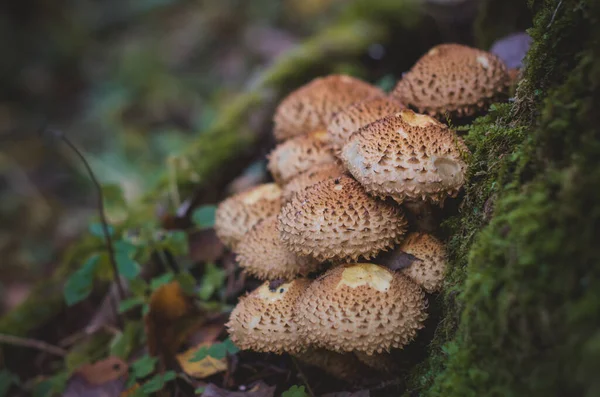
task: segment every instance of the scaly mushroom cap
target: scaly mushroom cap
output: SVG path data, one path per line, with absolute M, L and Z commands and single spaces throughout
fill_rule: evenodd
M 316 131 L 325 131 L 332 117 L 339 111 L 351 104 L 369 97 L 384 95 L 383 91 L 376 87 L 353 77 L 342 75 L 331 75 L 324 77 L 318 78 L 297 89 L 284 98 L 275 111 L 274 120 L 274 137 L 279 141 Z
M 300 255 L 309 255 L 320 261 L 334 260 L 332 261 L 355 260 L 360 257 L 371 258 L 381 251 L 389 248 L 399 241 L 406 229 L 407 224 L 401 211 L 397 206 L 377 199 L 367 194 L 358 182 L 348 176 L 344 175 L 337 178 L 329 179 L 315 184 L 298 193 L 287 203 L 282 208 L 279 218 L 279 228 L 282 241 L 292 251 Z
M 230 197 L 220 203 L 216 210 L 215 219 L 215 230 L 218 237 L 228 248 L 233 249 L 242 236 L 252 228 L 259 221 L 269 216 L 277 214 L 280 210 L 281 204 L 281 189 L 275 183 L 271 183 L 258 186 Z
M 319 262 L 311 258 L 298 256 L 287 249 L 280 240 L 279 233 L 277 227 L 278 223 L 277 216 L 273 215 L 258 223 L 247 233 L 242 238 L 236 246 L 238 264 L 248 273 L 260 279 L 267 280 L 280 279 L 292 279 L 298 275 L 306 275 L 318 269 L 320 264 Z
M 407 278 L 378 265 L 364 263 L 334 267 L 312 283 L 298 301 L 298 313 L 297 322 L 302 334 L 308 342 L 316 346 L 339 352 L 359 351 L 368 354 L 379 353 L 404 346 L 414 339 L 418 330 L 423 327 L 423 323 L 427 316 L 425 311 L 427 304 L 423 290 Z
M 295 309 L 298 299 L 310 284 L 310 280 L 304 279 L 297 279 L 290 282 L 271 288 L 268 281 L 247 295 L 240 298 L 236 306 L 231 313 L 229 321 L 226 325 L 232 341 L 241 349 L 246 349 L 261 352 L 271 352 L 279 354 L 286 352 L 294 353 L 305 349 L 306 345 L 304 341 L 300 336 L 295 318 Z
M 307 135 L 296 137 L 280 144 L 269 154 L 268 168 L 277 183 L 283 185 L 299 174 L 315 166 L 335 162 L 336 160 L 332 152 L 328 147 L 326 143 L 326 132 L 315 132 Z
M 341 176 L 345 172 L 341 166 L 336 163 L 329 163 L 327 164 L 317 165 L 291 179 L 282 189 L 282 197 L 284 202 L 289 201 L 295 193 L 300 192 L 312 185 L 328 179 Z
M 348 140 L 353 132 L 364 126 L 384 117 L 398 112 L 406 107 L 400 103 L 385 97 L 375 97 L 353 104 L 336 114 L 328 126 L 327 131 L 329 143 L 334 152 L 338 152 Z
M 428 292 L 432 293 L 440 290 L 443 284 L 444 275 L 447 264 L 447 256 L 444 244 L 432 235 L 425 233 L 410 233 L 398 249 L 417 258 L 407 267 L 402 269 L 402 273 L 411 279 Z
M 397 201 L 425 199 L 434 202 L 442 202 L 448 196 L 455 196 L 465 181 L 466 165 L 460 155 L 469 152 L 461 138 L 446 126 L 429 116 L 417 114 L 408 109 L 365 126 L 352 135 L 348 143 L 342 149 L 341 157 L 347 169 L 365 188 L 369 193 L 382 197 L 390 196 Z
M 478 49 L 456 44 L 443 44 L 435 47 L 417 61 L 410 71 L 404 75 L 390 95 L 402 103 L 416 108 L 419 113 L 425 113 L 441 119 L 447 111 L 451 116 L 470 116 L 488 108 L 490 104 L 503 99 L 507 94 L 510 81 L 506 65 L 495 55 Z

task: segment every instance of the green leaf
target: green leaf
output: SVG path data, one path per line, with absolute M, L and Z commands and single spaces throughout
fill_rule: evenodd
M 87 298 L 92 291 L 95 271 L 99 263 L 100 255 L 96 254 L 90 256 L 80 269 L 76 271 L 70 276 L 65 285 L 63 293 L 68 306 L 71 306 Z
M 140 271 L 140 265 L 134 260 L 126 254 L 121 252 L 116 252 L 115 257 L 119 274 L 129 280 L 135 279 L 139 275 Z
M 120 314 L 126 312 L 135 307 L 141 305 L 145 303 L 145 300 L 141 297 L 134 297 L 123 300 L 119 304 L 118 310 Z
M 386 92 L 390 92 L 394 87 L 396 83 L 396 79 L 393 74 L 387 74 L 377 81 L 375 84 L 378 87 L 382 90 Z
M 33 388 L 32 393 L 33 397 L 52 397 L 58 395 L 62 395 L 65 388 L 70 375 L 67 371 L 63 372 L 60 372 L 50 378 L 44 379 L 36 384 Z
M 226 274 L 224 270 L 216 267 L 213 263 L 206 264 L 205 273 L 202 279 L 200 289 L 197 295 L 203 300 L 208 300 L 217 290 L 221 288 L 225 280 Z
M 170 282 L 174 278 L 174 274 L 169 272 L 157 277 L 152 279 L 150 283 L 150 287 L 153 291 L 160 287 L 161 286 Z
M 96 237 L 103 238 L 105 237 L 104 231 L 102 223 L 98 222 L 94 222 L 96 223 L 91 223 L 89 226 L 89 231 L 92 235 Z M 111 225 L 107 225 L 108 227 L 108 231 L 110 236 L 114 236 L 114 229 Z
M 132 376 L 137 379 L 146 377 L 147 376 L 154 371 L 157 361 L 157 357 L 153 357 L 146 355 L 141 358 L 137 360 L 133 363 L 131 367 L 132 371 Z
M 118 240 L 114 242 L 114 246 L 116 253 L 118 253 L 123 254 L 129 256 L 133 256 L 135 253 L 137 249 L 136 245 L 128 241 L 124 240 Z
M 158 374 L 154 376 L 149 380 L 143 384 L 141 388 L 144 392 L 148 394 L 153 393 L 160 390 L 164 388 L 164 384 L 174 379 L 176 375 L 174 371 L 168 371 L 163 374 Z
M 216 206 L 214 205 L 206 205 L 198 208 L 193 212 L 192 216 L 192 220 L 196 226 L 202 229 L 212 228 L 215 224 L 215 220 Z
M 309 396 L 305 390 L 305 386 L 299 386 L 295 385 L 288 389 L 287 391 L 283 392 L 282 397 L 309 397 Z
M 111 340 L 110 347 L 110 355 L 119 357 L 126 360 L 136 345 L 140 340 L 143 333 L 143 324 L 139 321 L 128 321 L 125 325 L 124 331 L 118 334 Z
M 189 252 L 187 234 L 182 231 L 168 231 L 163 237 L 162 241 L 160 242 L 160 246 L 165 249 L 169 250 L 174 256 L 185 255 Z
M 204 392 L 206 388 L 205 386 L 201 386 L 201 387 L 196 388 L 194 392 L 196 395 L 200 395 Z
M 135 279 L 129 281 L 129 284 L 132 294 L 138 296 L 142 296 L 146 295 L 149 291 L 149 287 L 148 285 L 143 279 L 139 278 L 135 278 Z
M 173 278 L 178 281 L 182 289 L 186 294 L 191 295 L 195 294 L 196 280 L 193 275 L 188 272 L 182 271 Z
M 4 397 L 8 395 L 8 392 L 11 386 L 14 385 L 19 384 L 19 379 L 16 375 L 9 371 L 5 369 L 0 370 L 0 397 Z
M 216 343 L 208 347 L 203 347 L 198 350 L 195 354 L 189 361 L 192 362 L 197 362 L 202 360 L 208 356 L 210 356 L 216 359 L 221 359 L 225 358 L 229 354 L 234 354 L 239 352 L 239 348 L 232 342 L 230 338 L 227 338 L 226 340 L 220 343 Z

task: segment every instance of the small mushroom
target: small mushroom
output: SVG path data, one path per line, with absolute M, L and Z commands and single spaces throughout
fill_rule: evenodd
M 376 87 L 353 77 L 342 75 L 331 75 L 315 79 L 292 92 L 280 103 L 275 112 L 274 119 L 274 137 L 279 141 L 287 140 L 295 136 L 302 135 L 317 131 L 325 131 L 332 117 L 339 111 L 353 103 L 369 97 L 384 95 L 383 91 Z
M 217 208 L 215 216 L 215 230 L 219 238 L 228 248 L 233 249 L 242 236 L 246 233 L 258 222 L 266 217 L 277 214 L 280 210 L 281 204 L 281 190 L 278 185 L 271 183 L 263 184 L 232 196 L 221 202 Z
M 429 116 L 419 114 L 407 109 L 370 124 L 353 134 L 349 141 L 342 149 L 341 156 L 344 164 L 349 171 L 365 188 L 371 194 L 382 197 L 390 196 L 400 204 L 405 200 L 428 200 L 435 203 L 442 203 L 447 196 L 455 197 L 464 182 L 467 167 L 461 156 L 468 151 L 461 138 L 446 126 Z
M 391 97 L 409 106 L 416 108 L 419 113 L 425 113 L 440 119 L 444 117 L 446 112 L 451 116 L 462 117 L 474 115 L 487 108 L 491 104 L 507 97 L 510 82 L 507 67 L 496 55 L 477 49 L 457 44 L 443 44 L 435 47 L 419 59 L 409 72 L 405 74 L 391 93 Z
M 375 97 L 353 104 L 336 114 L 327 127 L 328 141 L 334 152 L 339 152 L 343 146 L 348 140 L 353 132 L 366 125 L 387 116 L 398 112 L 405 108 L 405 106 L 394 100 L 384 97 Z
M 248 273 L 260 279 L 292 279 L 299 275 L 305 276 L 319 268 L 320 263 L 312 258 L 304 256 L 298 256 L 287 249 L 281 242 L 277 228 L 278 223 L 277 216 L 273 215 L 256 224 L 249 232 L 245 234 L 236 246 L 238 264 Z
M 277 183 L 283 185 L 299 174 L 306 171 L 315 166 L 320 165 L 334 163 L 336 159 L 326 143 L 326 132 L 315 132 L 307 135 L 299 136 L 288 140 L 278 145 L 269 155 L 268 169 Z
M 311 283 L 298 301 L 298 313 L 297 322 L 304 338 L 312 345 L 340 352 L 361 352 L 369 355 L 403 347 L 415 338 L 418 330 L 422 328 L 427 315 L 425 311 L 427 304 L 424 294 L 420 287 L 404 276 L 377 265 L 366 263 L 336 266 Z
M 271 352 L 279 354 L 286 352 L 293 353 L 306 349 L 306 344 L 299 334 L 297 323 L 295 319 L 295 308 L 298 300 L 311 282 L 306 279 L 297 279 L 287 283 L 273 285 L 267 281 L 258 288 L 245 296 L 241 297 L 230 315 L 230 320 L 226 325 L 232 341 L 241 349 L 247 349 L 262 352 Z
M 396 205 L 370 196 L 357 181 L 346 175 L 317 183 L 298 193 L 287 203 L 282 208 L 279 218 L 279 228 L 282 241 L 292 251 L 300 255 L 308 255 L 320 261 L 334 260 L 332 261 L 356 260 L 360 257 L 368 259 L 393 246 L 404 235 L 407 224 L 402 212 Z
M 410 233 L 403 241 L 398 250 L 417 258 L 407 267 L 400 271 L 429 293 L 433 293 L 441 290 L 447 263 L 447 256 L 444 244 L 430 234 L 424 233 Z
M 294 194 L 302 191 L 314 184 L 328 179 L 341 176 L 344 172 L 343 168 L 336 163 L 326 163 L 328 164 L 317 165 L 291 179 L 282 189 L 282 197 L 285 203 L 293 197 Z

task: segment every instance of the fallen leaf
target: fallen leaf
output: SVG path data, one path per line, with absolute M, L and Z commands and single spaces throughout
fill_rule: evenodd
M 212 343 L 208 342 L 209 343 L 202 343 L 184 352 L 177 355 L 176 357 L 183 371 L 190 376 L 198 378 L 205 378 L 215 374 L 226 370 L 227 368 L 226 358 L 218 359 L 208 355 L 198 361 L 191 361 L 198 351 L 203 348 L 210 347 Z
M 209 384 L 209 385 L 205 387 L 204 391 L 201 395 L 201 397 L 273 397 L 275 393 L 276 386 L 270 386 L 261 381 L 260 381 L 247 390 L 234 392 L 222 389 L 213 384 Z
M 151 295 L 149 306 L 149 311 L 144 318 L 146 330 L 148 350 L 150 355 L 160 357 L 162 365 L 168 367 L 175 362 L 175 354 L 192 332 L 202 325 L 204 318 L 193 303 L 193 299 L 185 295 L 178 281 L 172 281 L 157 288 Z
M 101 385 L 119 378 L 127 373 L 128 369 L 128 365 L 120 357 L 112 356 L 103 360 L 90 364 L 83 364 L 75 373 L 80 375 L 87 382 L 92 385 Z

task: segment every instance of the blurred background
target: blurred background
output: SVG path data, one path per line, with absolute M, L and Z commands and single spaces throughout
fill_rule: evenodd
M 495 38 L 526 28 L 530 20 L 523 1 L 432 0 L 422 1 L 262 0 L 189 1 L 185 0 L 27 0 L 0 3 L 0 240 L 0 314 L 23 301 L 34 283 L 52 274 L 66 248 L 86 230 L 90 218 L 96 214 L 96 191 L 75 155 L 44 129 L 61 130 L 82 152 L 103 185 L 110 218 L 115 222 L 139 210 L 150 216 L 174 213 L 189 199 L 195 204 L 214 203 L 229 193 L 265 180 L 264 157 L 273 144 L 270 132 L 272 111 L 278 99 L 295 87 L 325 73 L 348 73 L 388 89 L 434 43 L 454 41 L 489 48 Z M 128 203 L 126 214 L 111 210 L 112 199 Z

